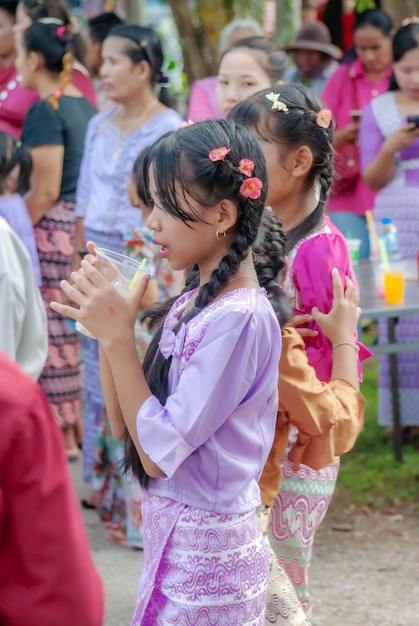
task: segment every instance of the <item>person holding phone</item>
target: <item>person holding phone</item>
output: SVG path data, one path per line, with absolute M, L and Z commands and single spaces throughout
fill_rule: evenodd
M 403 259 L 416 258 L 419 246 L 419 85 L 419 23 L 411 23 L 398 29 L 393 40 L 393 75 L 388 92 L 377 98 L 364 110 L 360 126 L 360 137 L 361 167 L 366 184 L 377 193 L 373 213 L 374 219 L 379 229 L 383 218 L 391 218 L 397 228 L 399 236 L 399 250 Z M 399 382 L 401 405 L 401 419 L 406 439 L 410 441 L 419 434 L 419 415 L 417 408 L 419 401 L 419 354 L 414 352 L 398 354 Z M 391 387 L 388 356 L 381 356 L 379 363 L 379 423 L 388 429 L 388 438 L 392 435 Z M 407 316 L 399 319 L 397 333 L 407 343 L 419 341 L 419 316 Z M 387 324 L 384 320 L 379 329 L 379 342 L 384 340 Z
M 331 193 L 326 206 L 331 221 L 347 236 L 361 239 L 360 258 L 369 258 L 369 238 L 365 214 L 367 209 L 372 209 L 374 202 L 374 194 L 365 184 L 361 176 L 359 165 L 358 135 L 359 127 L 359 113 L 354 115 L 354 111 L 361 111 L 375 98 L 387 91 L 391 75 L 391 42 L 393 31 L 392 21 L 384 11 L 377 9 L 369 9 L 356 16 L 354 27 L 354 48 L 357 58 L 349 64 L 341 64 L 328 80 L 321 95 L 321 99 L 327 107 L 331 109 L 336 125 L 334 136 L 335 157 L 334 162 L 335 174 Z

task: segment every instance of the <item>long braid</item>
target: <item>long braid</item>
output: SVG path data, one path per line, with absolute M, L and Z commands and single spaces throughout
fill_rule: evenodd
M 154 144 L 145 158 L 144 169 L 146 186 L 150 192 L 149 175 L 152 167 L 159 207 L 192 228 L 195 221 L 205 221 L 187 198 L 194 200 L 205 210 L 209 211 L 225 199 L 234 203 L 237 209 L 237 221 L 229 236 L 232 240 L 225 255 L 211 275 L 208 282 L 200 287 L 196 297 L 194 307 L 181 318 L 172 330 L 176 334 L 182 325 L 188 323 L 219 295 L 247 256 L 257 237 L 267 193 L 267 175 L 266 164 L 258 142 L 246 129 L 237 126 L 231 122 L 223 120 L 204 122 L 185 127 L 173 133 L 168 133 Z M 152 394 L 165 406 L 169 391 L 168 384 L 171 357 L 165 358 L 158 349 L 165 317 L 172 303 L 168 302 L 153 308 L 152 312 L 146 312 L 145 316 L 157 330 L 148 348 L 143 365 L 144 373 Z M 147 488 L 148 480 L 132 441 L 128 434 L 125 443 L 125 454 L 124 469 L 131 469 L 138 478 L 143 487 Z M 262 183 L 261 193 L 252 198 L 241 192 L 247 177 L 240 168 L 241 159 L 249 160 L 253 165 L 252 177 Z M 199 269 L 195 267 L 188 272 L 184 292 L 197 288 L 200 282 Z M 224 146 L 227 154 L 221 159 L 211 159 L 210 152 Z

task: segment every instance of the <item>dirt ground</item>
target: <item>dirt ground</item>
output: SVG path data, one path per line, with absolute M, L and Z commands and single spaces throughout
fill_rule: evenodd
M 311 572 L 311 583 L 313 603 L 313 626 L 419 626 L 419 515 L 403 507 L 389 508 L 385 513 L 345 506 L 336 496 L 325 519 L 316 536 Z M 104 582 L 106 602 L 106 618 L 103 626 L 129 626 L 135 602 L 135 594 L 143 560 L 141 551 L 135 551 L 112 544 L 104 540 L 100 524 L 95 511 L 82 511 L 91 542 L 93 557 Z M 86 497 L 89 493 L 81 478 L 81 463 L 72 464 L 71 469 L 79 498 Z

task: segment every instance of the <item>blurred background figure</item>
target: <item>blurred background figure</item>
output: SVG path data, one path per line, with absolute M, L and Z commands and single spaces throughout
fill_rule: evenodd
M 20 139 L 23 125 L 23 121 L 27 111 L 38 98 L 37 92 L 25 89 L 22 85 L 15 66 L 16 51 L 13 31 L 18 1 L 10 0 L 0 0 L 0 91 L 1 95 L 0 118 L 0 130 L 11 133 L 16 139 Z
M 116 104 L 112 109 L 95 115 L 88 126 L 77 188 L 77 203 L 76 243 L 72 266 L 76 271 L 80 264 L 80 250 L 84 249 L 88 241 L 122 254 L 126 252 L 124 234 L 142 223 L 138 208 L 132 206 L 127 193 L 127 187 L 135 160 L 141 150 L 153 144 L 161 135 L 182 125 L 182 118 L 168 105 L 167 77 L 163 73 L 163 52 L 160 39 L 154 29 L 135 25 L 119 25 L 110 30 L 103 43 L 102 52 L 103 62 L 100 70 L 104 93 Z M 91 483 L 93 476 L 93 467 L 100 424 L 105 410 L 100 381 L 98 344 L 96 340 L 85 337 L 83 346 L 84 370 L 83 393 L 83 457 L 85 482 Z
M 236 104 L 257 91 L 278 83 L 283 82 L 288 62 L 287 56 L 274 41 L 259 36 L 255 36 L 236 41 L 225 51 L 220 61 L 215 94 L 222 117 L 227 117 L 228 113 Z
M 341 49 L 345 55 L 351 50 L 353 43 L 353 35 L 355 20 L 355 12 L 356 0 L 329 0 L 320 4 L 318 12 L 318 17 L 327 27 L 331 36 L 332 43 Z
M 23 371 L 35 380 L 39 378 L 46 362 L 48 349 L 47 317 L 39 289 L 33 271 L 31 259 L 23 243 L 4 218 L 0 216 L 0 350 L 19 363 Z M 4 387 L 5 381 L 2 377 L 0 387 Z M 2 412 L 2 417 L 7 417 Z
M 100 76 L 100 70 L 102 63 L 102 44 L 108 35 L 110 30 L 115 26 L 123 24 L 123 20 L 119 16 L 112 12 L 105 12 L 94 17 L 88 20 L 87 25 L 87 31 L 85 35 L 85 59 L 86 65 L 91 75 L 94 86 L 96 91 L 98 110 L 102 111 L 111 107 L 114 103 L 108 99 L 102 88 L 102 80 Z
M 419 23 L 411 23 L 397 30 L 393 40 L 393 75 L 388 92 L 373 100 L 363 113 L 360 131 L 360 146 L 363 175 L 368 186 L 377 192 L 373 212 L 377 232 L 381 231 L 383 218 L 391 218 L 398 231 L 399 253 L 403 259 L 417 259 L 419 247 L 419 48 Z M 406 444 L 419 436 L 419 413 L 417 408 L 419 404 L 419 356 L 417 352 L 405 352 L 397 355 L 398 371 L 398 384 L 400 391 L 400 414 Z M 388 355 L 379 356 L 378 422 L 387 429 L 387 438 L 391 443 L 393 435 L 393 422 L 390 365 Z M 419 342 L 419 316 L 403 316 L 397 322 L 397 334 L 407 343 Z M 383 319 L 379 325 L 379 343 L 387 342 L 388 327 Z M 416 116 L 417 122 L 409 123 L 409 116 Z
M 102 583 L 91 558 L 89 543 L 65 458 L 61 435 L 42 389 L 22 371 L 18 365 L 0 352 L 0 493 L 0 619 L 1 625 L 10 626 L 60 624 L 60 626 L 102 626 L 104 616 L 104 601 Z
M 302 0 L 301 9 L 301 21 L 303 24 L 309 22 L 317 21 L 318 17 L 318 12 L 319 0 Z
M 356 16 L 354 28 L 354 47 L 357 59 L 349 64 L 342 64 L 329 78 L 321 95 L 321 99 L 331 109 L 336 125 L 334 136 L 335 160 L 335 171 L 333 187 L 326 206 L 332 221 L 347 237 L 361 238 L 360 259 L 369 258 L 369 238 L 365 215 L 366 210 L 373 208 L 375 194 L 365 184 L 360 173 L 358 139 L 359 120 L 363 110 L 374 98 L 387 91 L 392 71 L 392 46 L 393 27 L 391 19 L 384 11 L 377 9 L 369 9 Z
M 296 82 L 301 83 L 308 87 L 317 95 L 321 93 L 327 80 L 338 67 L 338 62 L 342 57 L 342 51 L 336 46 L 332 44 L 330 34 L 327 28 L 323 23 L 316 21 L 312 21 L 302 25 L 300 29 L 297 33 L 293 41 L 286 49 L 293 56 L 295 65 L 288 70 L 285 77 L 285 84 Z
M 73 55 L 72 70 L 72 81 L 74 84 L 92 105 L 96 109 L 96 94 L 89 73 L 84 64 L 84 44 L 77 21 L 71 18 L 66 0 L 20 0 L 17 7 L 16 16 L 16 24 L 14 28 L 15 35 L 15 39 L 19 37 L 32 23 L 43 21 L 58 26 L 56 27 L 64 26 L 71 37 L 71 51 Z
M 219 109 L 215 93 L 217 82 L 217 76 L 211 76 L 192 82 L 187 112 L 187 119 L 196 122 L 208 119 L 219 119 L 223 116 Z M 221 31 L 218 49 L 218 53 L 220 58 L 233 42 L 241 39 L 253 36 L 263 36 L 263 30 L 260 23 L 250 18 L 238 19 L 231 22 Z
M 16 63 L 24 86 L 37 92 L 39 99 L 27 113 L 22 134 L 22 142 L 30 149 L 33 165 L 30 181 L 30 188 L 24 198 L 34 225 L 37 248 L 41 267 L 42 283 L 41 292 L 48 318 L 49 349 L 47 362 L 40 378 L 40 382 L 49 400 L 56 419 L 62 430 L 69 460 L 77 460 L 79 453 L 78 444 L 81 415 L 81 391 L 80 346 L 78 334 L 67 325 L 65 320 L 49 307 L 51 300 L 61 299 L 60 281 L 70 277 L 70 263 L 73 257 L 75 236 L 75 195 L 87 124 L 95 112 L 91 104 L 71 82 L 72 72 L 71 34 L 66 27 L 48 23 L 36 22 L 23 31 L 17 39 L 17 56 Z

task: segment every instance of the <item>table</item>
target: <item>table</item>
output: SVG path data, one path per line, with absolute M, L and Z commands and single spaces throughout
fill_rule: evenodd
M 394 434 L 394 451 L 396 460 L 402 462 L 402 433 L 400 417 L 397 358 L 398 353 L 413 351 L 419 351 L 419 342 L 405 343 L 397 342 L 395 334 L 398 318 L 406 315 L 419 314 L 419 284 L 416 260 L 404 260 L 396 263 L 404 270 L 406 278 L 405 283 L 405 293 L 404 302 L 399 305 L 388 305 L 378 294 L 378 288 L 380 272 L 379 264 L 368 261 L 362 261 L 354 268 L 360 286 L 360 305 L 362 309 L 361 319 L 365 318 L 375 320 L 385 318 L 388 322 L 388 344 L 369 346 L 375 355 L 389 354 L 390 364 L 391 388 Z

